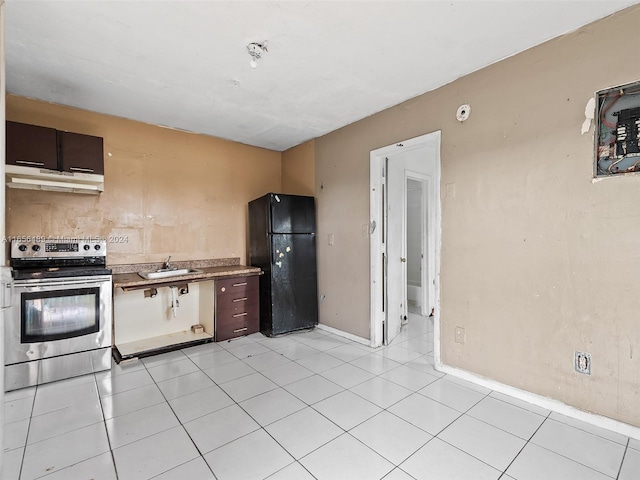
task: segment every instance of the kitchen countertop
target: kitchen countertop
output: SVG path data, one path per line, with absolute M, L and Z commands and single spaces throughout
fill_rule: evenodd
M 201 273 L 193 273 L 166 278 L 146 279 L 139 276 L 138 272 L 154 271 L 163 267 L 164 262 L 118 265 L 109 265 L 113 272 L 113 287 L 128 290 L 151 287 L 168 286 L 184 283 L 204 281 L 222 277 L 230 277 L 260 275 L 263 271 L 258 267 L 240 265 L 239 258 L 225 258 L 223 259 L 214 259 L 187 261 L 172 261 L 171 266 L 179 269 L 188 268 L 201 270 Z

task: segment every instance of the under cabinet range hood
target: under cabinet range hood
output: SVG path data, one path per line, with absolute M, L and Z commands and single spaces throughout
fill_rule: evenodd
M 91 194 L 100 194 L 104 189 L 104 175 L 75 172 L 64 172 L 53 170 L 31 167 L 27 167 L 5 164 L 6 187 L 13 188 L 78 193 Z

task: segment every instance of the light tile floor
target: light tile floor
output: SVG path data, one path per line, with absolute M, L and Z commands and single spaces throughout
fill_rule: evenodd
M 113 366 L 111 370 L 8 393 L 5 397 L 4 453 L 4 479 L 125 480 L 196 480 L 307 479 L 348 480 L 457 479 L 576 480 L 640 480 L 640 441 L 594 427 L 435 371 L 432 353 L 433 329 L 431 320 L 413 314 L 397 339 L 387 348 L 372 349 L 321 330 L 299 333 L 272 339 L 256 334 L 229 342 L 203 345 L 152 357 L 126 366 Z

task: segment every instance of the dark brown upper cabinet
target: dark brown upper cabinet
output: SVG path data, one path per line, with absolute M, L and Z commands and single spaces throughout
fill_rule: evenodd
M 103 138 L 76 133 L 57 131 L 58 138 L 60 167 L 61 171 L 77 173 L 104 174 Z
M 33 167 L 75 173 L 83 173 L 104 175 L 104 168 L 103 138 L 99 137 L 75 133 L 60 131 L 51 128 L 7 121 L 6 126 L 6 163 L 20 166 Z
M 6 163 L 21 166 L 51 169 L 55 171 L 58 167 L 57 148 L 57 130 L 50 128 L 7 121 L 6 124 Z

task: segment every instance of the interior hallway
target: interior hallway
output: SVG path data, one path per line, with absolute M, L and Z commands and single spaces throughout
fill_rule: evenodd
M 153 357 L 124 367 L 115 365 L 108 371 L 12 392 L 5 396 L 5 479 L 125 480 L 214 479 L 323 479 L 376 480 L 425 479 L 608 480 L 636 480 L 640 471 L 640 442 L 554 413 L 433 370 L 433 320 L 413 315 L 390 347 L 373 349 L 318 329 L 271 339 L 258 334 L 229 342 L 208 344 Z

